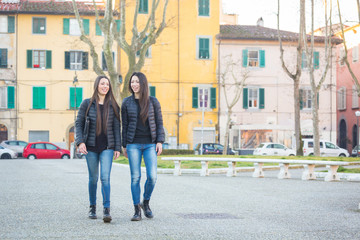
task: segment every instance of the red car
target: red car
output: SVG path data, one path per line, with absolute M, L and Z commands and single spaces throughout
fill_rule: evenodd
M 32 142 L 34 143 L 29 143 L 24 149 L 23 153 L 23 157 L 30 159 L 61 159 L 59 158 L 65 159 L 69 159 L 70 157 L 70 151 L 61 148 L 51 143 L 47 142 Z

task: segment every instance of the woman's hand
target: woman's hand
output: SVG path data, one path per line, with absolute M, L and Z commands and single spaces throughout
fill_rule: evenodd
M 156 144 L 156 148 L 157 156 L 159 156 L 162 152 L 162 143 L 158 143 Z
M 85 155 L 88 154 L 85 143 L 81 143 L 78 148 L 79 148 L 80 153 L 85 154 Z
M 126 148 L 123 148 L 123 153 L 126 158 L 128 158 L 128 154 L 127 153 Z
M 116 160 L 120 155 L 120 151 L 114 151 L 114 159 Z

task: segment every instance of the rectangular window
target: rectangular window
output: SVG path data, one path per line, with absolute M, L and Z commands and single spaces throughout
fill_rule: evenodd
M 81 32 L 79 24 L 77 19 L 70 19 L 69 22 L 69 34 L 75 36 L 80 36 L 81 34 Z
M 211 38 L 207 37 L 198 37 L 197 48 L 197 58 L 200 59 L 211 59 Z
M 0 16 L 0 32 L 3 33 L 7 33 L 8 31 L 8 17 L 6 16 Z
M 319 53 L 318 51 L 314 51 L 313 54 L 313 65 L 314 69 L 319 69 L 320 62 L 318 61 L 320 61 L 319 57 Z M 301 64 L 302 69 L 307 69 L 308 67 L 307 57 L 305 51 L 303 51 L 302 56 L 302 66 Z
M 338 109 L 341 110 L 345 110 L 346 108 L 346 89 L 345 87 L 341 87 L 338 91 Z
M 45 67 L 46 55 L 46 51 L 44 50 L 33 50 L 33 68 L 40 68 L 44 69 Z
M 46 18 L 43 18 L 33 17 L 33 34 L 46 34 Z
M 345 59 L 345 51 L 344 47 L 342 47 L 340 48 L 339 57 L 339 64 L 340 66 L 344 66 L 345 62 L 344 57 Z
M 104 54 L 104 52 L 102 52 L 102 68 L 105 72 L 106 71 L 108 70 L 106 60 Z M 114 63 L 115 59 L 114 52 L 112 52 L 113 62 L 115 65 L 115 61 Z
M 143 13 L 147 14 L 148 12 L 148 0 L 140 0 L 139 5 L 139 13 Z
M 245 67 L 251 67 L 258 68 L 256 67 L 264 68 L 265 66 L 265 50 L 259 50 L 243 49 L 242 56 L 242 66 Z
M 300 108 L 303 109 L 311 109 L 312 107 L 312 100 L 311 96 L 312 93 L 311 89 L 300 89 Z
M 7 88 L 5 87 L 0 87 L 0 108 L 7 108 Z
M 151 49 L 151 45 L 147 50 L 145 54 L 146 59 L 147 58 L 150 58 Z M 140 55 L 140 51 L 137 51 L 136 53 L 136 57 L 139 57 Z M 142 43 L 142 44 L 147 40 L 147 36 L 141 41 Z
M 73 70 L 82 70 L 82 52 L 80 51 L 71 51 L 70 54 L 70 69 Z
M 198 15 L 201 16 L 209 16 L 209 0 L 198 0 Z
M 8 67 L 7 56 L 7 49 L 0 49 L 0 68 L 6 68 Z
M 250 88 L 248 90 L 248 105 L 249 109 L 254 108 L 258 108 L 258 89 L 254 89 Z
M 352 108 L 359 108 L 359 99 L 356 87 L 357 86 L 353 85 L 352 90 Z
M 200 108 L 200 109 L 204 107 L 207 110 L 216 108 L 216 88 L 214 88 L 205 86 L 203 87 L 193 87 L 192 92 L 192 107 L 195 108 Z
M 80 87 L 77 87 L 76 90 L 76 96 L 75 93 L 75 87 L 70 87 L 70 109 L 74 109 L 75 108 L 75 104 L 76 102 L 76 106 L 77 110 L 79 108 L 82 101 L 83 91 L 84 90 Z
M 359 49 L 358 46 L 354 46 L 352 49 L 352 56 L 353 62 L 358 62 Z
M 46 88 L 44 87 L 33 87 L 33 109 L 45 109 L 46 107 Z

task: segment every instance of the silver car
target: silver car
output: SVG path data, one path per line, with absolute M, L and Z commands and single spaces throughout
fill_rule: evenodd
M 2 142 L 1 143 L 0 145 L 8 149 L 10 149 L 17 153 L 18 156 L 21 157 L 23 152 L 24 147 L 28 144 L 28 143 L 24 141 L 14 140 L 6 140 Z
M 2 146 L 0 146 L 0 159 L 12 159 L 17 158 L 17 153 L 10 149 L 5 148 Z

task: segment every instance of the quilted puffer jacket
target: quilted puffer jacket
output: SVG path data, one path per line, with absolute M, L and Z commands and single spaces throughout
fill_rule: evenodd
M 132 143 L 135 136 L 136 129 L 137 123 L 138 110 L 134 95 L 124 98 L 121 109 L 122 123 L 122 145 L 125 149 L 127 143 Z M 149 123 L 152 140 L 153 143 L 164 143 L 165 138 L 161 108 L 159 101 L 155 97 L 149 96 L 150 99 L 148 117 Z
M 108 148 L 113 149 L 116 151 L 121 151 L 121 140 L 120 123 L 116 116 L 111 104 L 109 104 L 109 113 L 107 125 L 107 136 Z M 83 132 L 85 124 L 85 115 L 91 99 L 85 99 L 81 104 L 79 110 L 76 121 L 76 139 L 75 141 L 77 145 L 84 142 L 83 136 Z M 90 116 L 89 134 L 86 142 L 86 146 L 95 146 L 96 140 L 96 128 L 97 112 L 96 105 L 95 101 L 93 101 L 88 113 L 89 118 Z

